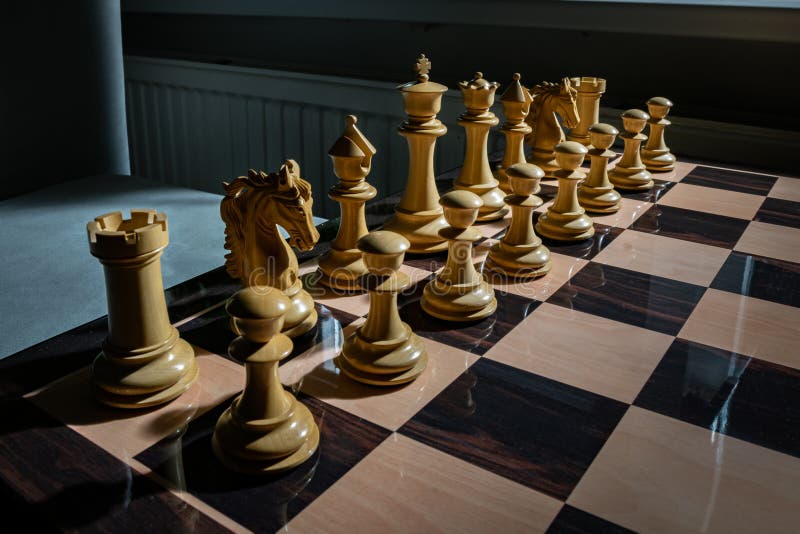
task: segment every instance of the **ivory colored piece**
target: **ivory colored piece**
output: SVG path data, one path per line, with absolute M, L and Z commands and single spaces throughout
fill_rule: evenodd
M 366 321 L 345 340 L 340 354 L 337 358 L 337 364 L 346 375 L 359 382 L 377 386 L 394 386 L 412 381 L 426 368 L 428 356 L 423 342 L 399 316 L 397 301 L 397 294 L 411 284 L 409 276 L 399 270 L 410 244 L 403 236 L 390 231 L 374 231 L 358 240 L 358 248 L 362 251 L 364 262 L 369 272 L 362 278 L 361 285 L 369 291 L 369 311 Z
M 460 82 L 459 85 L 467 111 L 459 117 L 458 123 L 466 130 L 466 145 L 464 162 L 458 177 L 454 182 L 453 189 L 469 191 L 479 196 L 484 201 L 478 213 L 477 221 L 485 221 L 500 219 L 509 211 L 504 202 L 504 195 L 492 173 L 488 158 L 488 137 L 491 128 L 499 123 L 499 119 L 489 109 L 494 103 L 494 98 L 498 83 L 485 80 L 481 72 L 476 72 L 472 80 Z
M 574 77 L 570 79 L 572 85 L 577 91 L 577 107 L 580 120 L 575 128 L 572 128 L 567 136 L 567 140 L 579 142 L 587 147 L 590 143 L 590 137 L 589 128 L 593 125 L 599 122 L 599 116 L 600 100 L 606 89 L 606 80 L 602 78 L 592 77 Z
M 487 271 L 521 279 L 528 279 L 540 277 L 548 273 L 551 268 L 550 252 L 535 233 L 532 220 L 533 211 L 543 203 L 542 199 L 534 195 L 544 174 L 540 168 L 532 164 L 520 163 L 510 167 L 507 171 L 513 194 L 506 197 L 504 202 L 511 207 L 512 218 L 511 223 L 504 237 L 490 249 L 484 267 Z
M 609 180 L 617 189 L 635 191 L 646 190 L 652 188 L 654 184 L 651 175 L 642 162 L 640 155 L 640 145 L 648 137 L 641 133 L 650 117 L 646 112 L 636 109 L 629 109 L 622 114 L 624 132 L 620 136 L 623 140 L 625 145 L 623 154 L 621 158 L 609 173 Z
M 328 152 L 333 161 L 334 171 L 340 182 L 330 189 L 328 194 L 330 198 L 340 204 L 341 214 L 339 229 L 329 251 L 321 257 L 319 262 L 320 282 L 332 288 L 349 291 L 360 289 L 359 280 L 367 271 L 362 258 L 362 252 L 356 247 L 357 240 L 368 233 L 365 215 L 365 203 L 376 196 L 377 190 L 364 179 L 370 173 L 371 159 L 376 154 L 376 149 L 356 127 L 357 118 L 350 114 L 346 119 L 345 130 Z
M 444 215 L 450 227 L 441 230 L 441 235 L 449 241 L 447 262 L 437 277 L 425 286 L 421 300 L 421 306 L 424 311 L 433 316 L 447 321 L 462 322 L 482 319 L 495 312 L 497 305 L 494 290 L 474 268 L 472 256 L 472 244 L 483 235 L 471 225 L 476 221 L 482 202 L 481 198 L 468 191 L 452 191 L 442 196 L 440 202 L 444 209 Z
M 409 151 L 409 168 L 406 186 L 402 199 L 396 208 L 394 217 L 384 224 L 383 229 L 397 233 L 405 237 L 410 242 L 409 253 L 430 253 L 444 250 L 448 246 L 438 231 L 446 226 L 442 210 L 438 203 L 439 195 L 435 182 L 434 151 L 437 138 L 446 134 L 448 128 L 435 117 L 441 109 L 442 96 L 448 90 L 446 86 L 429 81 L 431 62 L 422 53 L 415 64 L 416 80 L 399 86 L 404 102 L 404 108 L 408 117 L 399 128 L 399 134 L 407 139 Z
M 319 430 L 311 412 L 281 385 L 278 372 L 278 363 L 292 353 L 293 343 L 289 337 L 281 333 L 286 316 L 291 309 L 291 300 L 278 289 L 266 286 L 250 286 L 239 291 L 226 303 L 226 311 L 230 314 L 233 331 L 239 336 L 229 344 L 229 356 L 245 364 L 246 382 L 243 391 L 217 421 L 212 439 L 212 447 L 219 460 L 230 469 L 247 474 L 272 473 L 288 470 L 308 460 L 315 452 L 319 443 Z
M 500 166 L 495 171 L 495 176 L 499 183 L 500 189 L 507 194 L 512 193 L 507 174 L 507 169 L 513 165 L 526 162 L 524 151 L 524 142 L 525 136 L 531 133 L 532 129 L 525 121 L 530 109 L 532 98 L 529 91 L 520 83 L 521 75 L 517 73 L 513 73 L 513 80 L 501 97 L 505 120 L 500 130 L 504 135 L 506 141 L 504 155 Z M 539 193 L 539 187 L 533 194 Z
M 299 336 L 312 329 L 318 320 L 312 297 L 303 288 L 298 276 L 298 262 L 290 244 L 301 250 L 311 250 L 319 239 L 312 215 L 313 198 L 310 184 L 300 176 L 300 168 L 296 161 L 290 159 L 275 173 L 249 171 L 248 176 L 239 177 L 229 184 L 224 182 L 225 196 L 221 203 L 221 216 L 226 225 L 225 248 L 231 251 L 225 256 L 228 275 L 242 280 L 244 287 L 257 286 L 270 286 L 280 290 L 292 301 L 284 322 L 284 333 L 291 337 Z M 282 226 L 289 234 L 288 242 L 279 234 L 278 225 Z
M 565 136 L 562 128 L 557 121 L 556 115 L 560 116 L 566 128 L 577 128 L 580 118 L 576 103 L 577 92 L 568 78 L 563 78 L 560 83 L 543 82 L 533 87 L 531 91 L 532 97 L 530 112 L 526 118 L 526 122 L 532 129 L 531 133 L 526 136 L 526 140 L 533 150 L 529 162 L 535 164 L 543 169 L 547 178 L 555 178 L 554 172 L 560 168 L 555 160 L 555 145 L 565 141 Z
M 578 186 L 578 199 L 581 206 L 589 212 L 602 214 L 613 213 L 619 210 L 621 206 L 621 196 L 614 188 L 608 177 L 607 167 L 610 159 L 616 154 L 609 149 L 614 143 L 618 130 L 610 125 L 602 123 L 596 123 L 589 128 L 591 144 L 588 153 L 591 158 L 591 165 L 587 179 Z
M 188 389 L 197 378 L 198 371 L 193 348 L 179 336 L 177 329 L 170 324 L 163 288 L 160 258 L 169 241 L 166 215 L 152 210 L 131 210 L 131 219 L 124 219 L 120 211 L 99 216 L 87 224 L 90 251 L 103 265 L 105 275 L 109 334 L 92 366 L 92 381 L 96 398 L 106 404 L 114 407 L 135 409 L 159 405 L 175 399 Z
M 668 172 L 675 168 L 676 159 L 665 142 L 665 130 L 672 122 L 665 118 L 674 104 L 666 97 L 654 97 L 647 101 L 648 110 L 651 117 L 648 121 L 649 127 L 649 137 L 646 144 L 641 150 L 641 157 L 644 164 L 649 171 L 656 172 Z
M 557 241 L 576 241 L 588 239 L 593 236 L 595 231 L 592 220 L 585 214 L 585 210 L 579 205 L 577 190 L 578 183 L 585 178 L 585 174 L 578 170 L 588 150 L 578 142 L 568 141 L 555 146 L 556 158 L 561 168 L 555 173 L 558 180 L 558 190 L 552 205 L 540 216 L 535 228 L 540 235 Z

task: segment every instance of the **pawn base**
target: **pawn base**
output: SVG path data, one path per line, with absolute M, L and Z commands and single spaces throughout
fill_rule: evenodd
M 447 240 L 439 236 L 439 230 L 448 227 L 442 211 L 418 213 L 416 214 L 397 211 L 394 217 L 385 223 L 382 229 L 400 234 L 411 243 L 407 253 L 418 254 L 425 254 L 439 252 L 446 250 L 448 246 Z
M 423 310 L 431 316 L 447 321 L 456 322 L 463 322 L 476 321 L 487 317 L 496 311 L 497 303 L 493 289 L 487 282 L 483 281 L 474 286 L 468 287 L 461 285 L 454 285 L 445 287 L 439 287 L 436 280 L 432 280 L 424 289 L 420 303 Z
M 556 179 L 554 172 L 560 169 L 555 159 L 555 152 L 543 152 L 534 150 L 531 157 L 528 159 L 528 163 L 534 164 L 540 167 L 545 173 L 544 179 Z
M 345 375 L 354 380 L 369 385 L 387 387 L 401 385 L 412 381 L 418 377 L 427 366 L 427 356 L 420 358 L 412 368 L 395 373 L 385 374 L 369 373 L 358 369 L 350 364 L 348 360 L 340 355 L 335 360 L 335 364 L 342 370 Z
M 675 167 L 676 159 L 672 153 L 668 150 L 652 150 L 642 149 L 641 154 L 642 161 L 648 171 L 655 172 L 668 172 L 674 170 Z
M 360 278 L 368 272 L 362 258 L 362 254 L 358 249 L 342 250 L 333 249 L 326 254 L 322 256 L 319 262 L 318 274 L 320 283 L 330 288 L 349 292 L 361 290 Z
M 138 367 L 133 363 L 125 362 L 124 358 L 110 358 L 102 351 L 94 361 L 92 369 L 92 379 L 95 398 L 105 404 L 116 408 L 131 409 L 140 409 L 156 406 L 173 400 L 188 390 L 198 377 L 198 369 L 193 348 L 185 340 L 177 338 L 172 347 L 164 351 L 162 355 Z
M 551 269 L 552 264 L 549 249 L 540 243 L 534 246 L 512 246 L 499 242 L 492 246 L 490 250 L 484 265 L 485 271 L 518 279 L 532 279 L 546 275 Z
M 639 191 L 651 189 L 654 183 L 650 174 L 645 167 L 640 167 L 628 168 L 617 165 L 613 170 L 609 172 L 609 181 L 618 189 L 628 191 Z
M 612 187 L 590 187 L 582 184 L 578 189 L 578 199 L 581 206 L 588 212 L 606 214 L 617 212 L 621 206 L 621 195 Z
M 308 460 L 319 447 L 319 430 L 308 408 L 298 402 L 294 407 L 292 415 L 270 432 L 265 432 L 260 438 L 258 433 L 241 428 L 234 418 L 229 407 L 218 420 L 212 439 L 212 448 L 218 459 L 228 468 L 244 474 L 265 474 L 282 472 L 293 468 Z M 259 458 L 256 443 L 265 439 L 269 440 L 271 434 L 275 435 L 294 426 L 307 428 L 308 432 L 305 439 L 297 449 L 287 455 L 278 456 L 268 455 Z
M 476 220 L 482 222 L 501 219 L 510 211 L 504 202 L 505 195 L 499 187 L 499 181 L 493 180 L 494 183 L 473 185 L 456 182 L 453 186 L 453 190 L 464 190 L 472 192 L 481 198 L 483 205 L 479 208 L 478 215 Z
M 337 364 L 346 375 L 357 381 L 371 385 L 388 386 L 399 385 L 414 380 L 427 366 L 428 356 L 423 342 L 420 337 L 413 333 L 408 325 L 403 322 L 404 334 L 399 339 L 373 342 L 362 337 L 360 328 L 351 334 L 345 341 L 341 352 L 337 358 Z
M 294 285 L 282 292 L 290 299 L 290 307 L 286 314 L 286 317 L 282 333 L 292 338 L 297 337 L 309 331 L 316 325 L 318 316 L 314 305 L 314 301 L 310 294 L 302 288 L 302 282 L 298 279 Z
M 550 210 L 540 216 L 535 228 L 536 233 L 544 237 L 557 241 L 580 241 L 588 239 L 594 235 L 595 230 L 591 219 L 582 212 L 568 213 L 557 213 Z

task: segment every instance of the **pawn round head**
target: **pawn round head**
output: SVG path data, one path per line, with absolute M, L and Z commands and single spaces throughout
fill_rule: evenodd
M 664 97 L 653 97 L 647 101 L 648 110 L 653 119 L 660 120 L 666 117 L 670 110 L 673 104 L 670 100 Z
M 511 189 L 515 195 L 526 196 L 532 195 L 537 188 L 540 181 L 544 176 L 544 171 L 539 167 L 533 164 L 527 163 L 519 163 L 509 167 L 506 171 Z
M 389 231 L 382 230 L 371 232 L 359 239 L 356 246 L 363 254 L 363 260 L 368 271 L 372 274 L 382 276 L 389 276 L 400 269 L 406 252 L 410 246 L 410 242 L 402 235 Z
M 597 123 L 589 127 L 588 132 L 589 132 L 591 145 L 598 149 L 606 150 L 612 146 L 616 137 L 619 133 L 617 129 L 611 125 L 603 123 Z
M 443 208 L 445 220 L 451 227 L 459 229 L 466 229 L 476 221 L 480 207 L 483 207 L 483 200 L 478 196 L 470 191 L 462 190 L 455 190 L 447 193 L 441 197 L 439 203 Z
M 566 141 L 555 146 L 556 160 L 559 167 L 567 171 L 574 171 L 582 164 L 588 149 L 580 143 L 572 141 Z
M 629 133 L 634 134 L 638 134 L 645 128 L 646 124 L 650 117 L 647 113 L 642 110 L 636 109 L 630 109 L 624 112 L 623 112 L 621 116 L 623 120 L 623 128 Z
M 234 294 L 226 303 L 226 310 L 232 319 L 232 328 L 236 334 L 254 342 L 265 343 L 282 330 L 286 314 L 291 304 L 289 299 L 278 289 L 267 286 L 251 286 L 243 289 Z

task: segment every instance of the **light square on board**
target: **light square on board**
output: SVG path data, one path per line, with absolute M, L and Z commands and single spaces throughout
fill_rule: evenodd
M 332 487 L 289 523 L 288 530 L 300 532 L 492 532 L 515 533 L 543 532 L 561 508 L 560 501 L 403 436 L 395 433 L 382 443 Z
M 173 401 L 155 409 L 145 410 L 121 410 L 105 406 L 94 399 L 90 382 L 91 367 L 86 367 L 61 379 L 30 395 L 28 399 L 63 422 L 77 432 L 123 461 L 132 457 L 173 433 L 179 428 L 242 389 L 244 382 L 244 368 L 235 363 L 195 347 L 196 357 L 199 368 L 198 378 L 189 390 Z
M 672 279 L 703 286 L 707 286 L 711 283 L 730 253 L 721 248 L 693 242 L 630 230 L 617 237 L 610 245 L 594 258 L 596 262 Z
M 761 222 L 753 221 L 747 227 L 733 250 L 796 263 L 800 263 L 800 228 L 794 228 Z
M 627 403 L 633 401 L 672 342 L 671 336 L 555 305 L 544 303 L 488 352 L 484 357 L 567 384 Z
M 689 163 L 681 161 L 676 161 L 674 170 L 667 172 L 652 172 L 652 177 L 656 179 L 672 182 L 679 182 L 696 168 L 697 165 L 693 163 Z
M 769 193 L 768 197 L 793 201 L 796 202 L 800 202 L 800 179 L 796 178 L 780 177 L 778 179 Z
M 683 327 L 678 337 L 769 361 L 798 369 L 800 364 L 800 308 L 785 305 L 714 289 L 708 289 Z
M 644 532 L 704 532 L 708 533 L 759 532 L 792 533 L 796 531 L 798 510 L 800 506 L 800 459 L 776 452 L 633 406 L 629 409 L 567 501 L 571 505 L 634 530 Z
M 661 199 L 660 204 L 678 207 L 686 209 L 749 220 L 753 218 L 764 200 L 763 196 L 706 187 L 684 183 L 679 183 L 674 186 L 668 195 Z
M 411 383 L 400 387 L 382 388 L 361 384 L 343 375 L 333 359 L 340 353 L 342 341 L 362 323 L 363 319 L 355 322 L 344 329 L 342 338 L 328 338 L 305 353 L 287 362 L 280 367 L 280 376 L 283 383 L 332 405 L 390 430 L 396 430 L 477 360 L 477 356 L 431 340 L 424 340 L 428 356 L 428 365 L 421 375 Z

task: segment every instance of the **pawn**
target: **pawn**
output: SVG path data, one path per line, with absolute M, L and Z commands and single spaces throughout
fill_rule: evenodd
M 412 381 L 426 368 L 428 358 L 424 343 L 398 315 L 397 294 L 411 285 L 408 275 L 399 271 L 406 251 L 410 246 L 409 240 L 399 234 L 389 231 L 374 231 L 358 240 L 357 245 L 363 254 L 363 260 L 368 272 L 360 281 L 360 286 L 369 291 L 369 310 L 366 322 L 362 325 L 345 340 L 337 364 L 344 374 L 357 381 L 375 386 L 394 386 Z
M 647 190 L 653 187 L 654 183 L 650 174 L 642 162 L 640 155 L 640 145 L 648 137 L 641 133 L 650 117 L 646 112 L 636 109 L 629 109 L 622 114 L 624 132 L 620 136 L 625 144 L 622 158 L 609 173 L 609 180 L 617 189 L 635 191 Z
M 621 197 L 610 182 L 608 176 L 607 168 L 609 159 L 616 154 L 609 149 L 613 144 L 615 137 L 619 133 L 617 129 L 610 125 L 602 123 L 597 123 L 588 128 L 591 146 L 588 152 L 591 158 L 591 165 L 587 179 L 581 183 L 578 189 L 578 198 L 580 205 L 589 212 L 605 214 L 617 212 L 621 206 Z
M 292 303 L 280 290 L 265 286 L 251 286 L 237 292 L 227 303 L 226 310 L 231 316 L 232 329 L 239 335 L 229 346 L 229 356 L 245 364 L 246 383 L 243 393 L 237 397 L 217 421 L 212 440 L 213 451 L 223 464 L 236 471 L 248 474 L 271 473 L 288 470 L 309 459 L 317 449 L 319 442 L 319 430 L 310 411 L 281 386 L 278 373 L 278 363 L 292 352 L 293 344 L 290 338 L 281 333 L 286 315 Z
M 560 169 L 553 173 L 558 180 L 558 191 L 552 204 L 545 213 L 541 214 L 535 228 L 538 233 L 547 238 L 559 241 L 576 241 L 588 239 L 594 235 L 594 228 L 592 220 L 585 214 L 585 210 L 579 205 L 577 194 L 578 183 L 585 178 L 585 174 L 577 170 L 581 166 L 588 149 L 578 142 L 568 141 L 555 146 L 556 161 Z
M 425 286 L 421 300 L 423 310 L 434 317 L 448 321 L 472 321 L 482 319 L 495 312 L 497 305 L 494 290 L 474 268 L 472 256 L 472 244 L 483 236 L 472 225 L 476 220 L 482 204 L 482 199 L 470 191 L 456 190 L 441 196 L 440 203 L 444 210 L 444 216 L 449 226 L 439 231 L 440 236 L 448 240 L 448 256 L 445 266 L 436 278 Z
M 523 163 L 510 166 L 506 171 L 513 194 L 505 197 L 505 203 L 511 207 L 512 217 L 510 226 L 504 237 L 490 249 L 484 268 L 491 272 L 521 279 L 537 278 L 546 274 L 551 270 L 550 250 L 542 244 L 541 239 L 535 234 L 532 219 L 533 211 L 543 203 L 542 199 L 533 194 L 539 189 L 539 182 L 544 176 L 544 171 L 536 165 Z
M 664 136 L 665 128 L 672 123 L 665 118 L 674 104 L 668 99 L 663 97 L 654 97 L 647 101 L 648 110 L 651 117 L 649 121 L 649 139 L 641 151 L 641 158 L 648 171 L 657 172 L 667 172 L 674 169 L 676 159 L 665 142 Z

